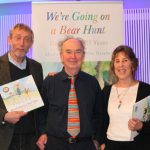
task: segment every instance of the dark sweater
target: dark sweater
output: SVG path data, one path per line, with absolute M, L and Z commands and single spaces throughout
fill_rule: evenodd
M 20 121 L 15 124 L 15 128 L 14 133 L 16 134 L 31 133 L 35 133 L 35 127 L 34 118 L 34 114 L 32 111 L 30 112 L 25 116 L 20 119 Z M 17 67 L 11 63 L 9 63 L 10 67 L 10 72 L 12 81 L 15 81 L 16 80 L 27 76 L 31 74 L 30 73 L 28 65 L 28 63 L 26 69 L 22 70 Z

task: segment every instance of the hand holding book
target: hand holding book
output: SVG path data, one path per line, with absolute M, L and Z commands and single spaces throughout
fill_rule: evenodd
M 135 103 L 133 107 L 132 119 L 129 120 L 128 125 L 129 129 L 132 131 L 131 135 L 131 139 L 135 139 L 133 138 L 135 137 L 140 133 L 136 132 L 141 130 L 143 126 L 143 122 L 148 121 L 150 120 L 150 96 L 149 96 L 147 97 L 146 97 L 143 99 Z

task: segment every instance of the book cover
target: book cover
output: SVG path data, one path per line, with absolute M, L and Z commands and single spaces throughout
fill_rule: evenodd
M 33 78 L 32 75 L 28 75 L 30 76 L 25 77 L 9 83 L 5 84 L 1 86 L 0 87 L 0 93 L 3 100 L 6 108 L 8 112 L 15 111 L 23 111 L 28 112 L 40 107 L 44 106 L 44 104 L 40 94 L 37 88 Z
M 133 107 L 133 113 L 132 117 L 135 118 L 137 118 L 142 121 L 149 121 L 150 119 L 150 96 L 149 96 L 147 97 L 146 97 L 143 99 L 135 103 Z

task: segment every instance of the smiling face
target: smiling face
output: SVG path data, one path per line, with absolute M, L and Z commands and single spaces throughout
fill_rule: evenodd
M 15 59 L 14 60 L 18 61 L 16 60 L 21 59 L 23 60 L 26 54 L 29 50 L 30 46 L 31 47 L 33 43 L 33 36 L 31 32 L 23 29 L 21 29 L 17 28 L 13 30 L 11 34 L 8 38 L 8 42 L 10 46 L 10 50 L 11 48 L 10 52 L 11 56 Z
M 127 55 L 123 52 L 118 52 L 120 53 L 117 53 L 114 60 L 114 65 L 113 63 L 114 67 L 114 72 L 116 76 L 118 79 L 119 80 L 129 80 L 133 79 L 133 67 L 132 62 Z
M 60 55 L 62 62 L 64 65 L 65 70 L 67 74 L 72 75 L 73 72 L 73 75 L 77 74 L 79 71 L 84 59 L 84 49 L 80 41 L 76 39 L 69 39 L 63 43 L 61 50 Z

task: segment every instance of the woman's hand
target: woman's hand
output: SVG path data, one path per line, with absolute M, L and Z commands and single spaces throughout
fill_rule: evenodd
M 128 128 L 132 131 L 136 131 L 141 130 L 143 126 L 143 122 L 138 119 L 134 118 L 133 118 L 129 120 L 128 123 Z
M 100 146 L 100 150 L 104 150 L 105 148 L 105 144 L 101 144 Z

